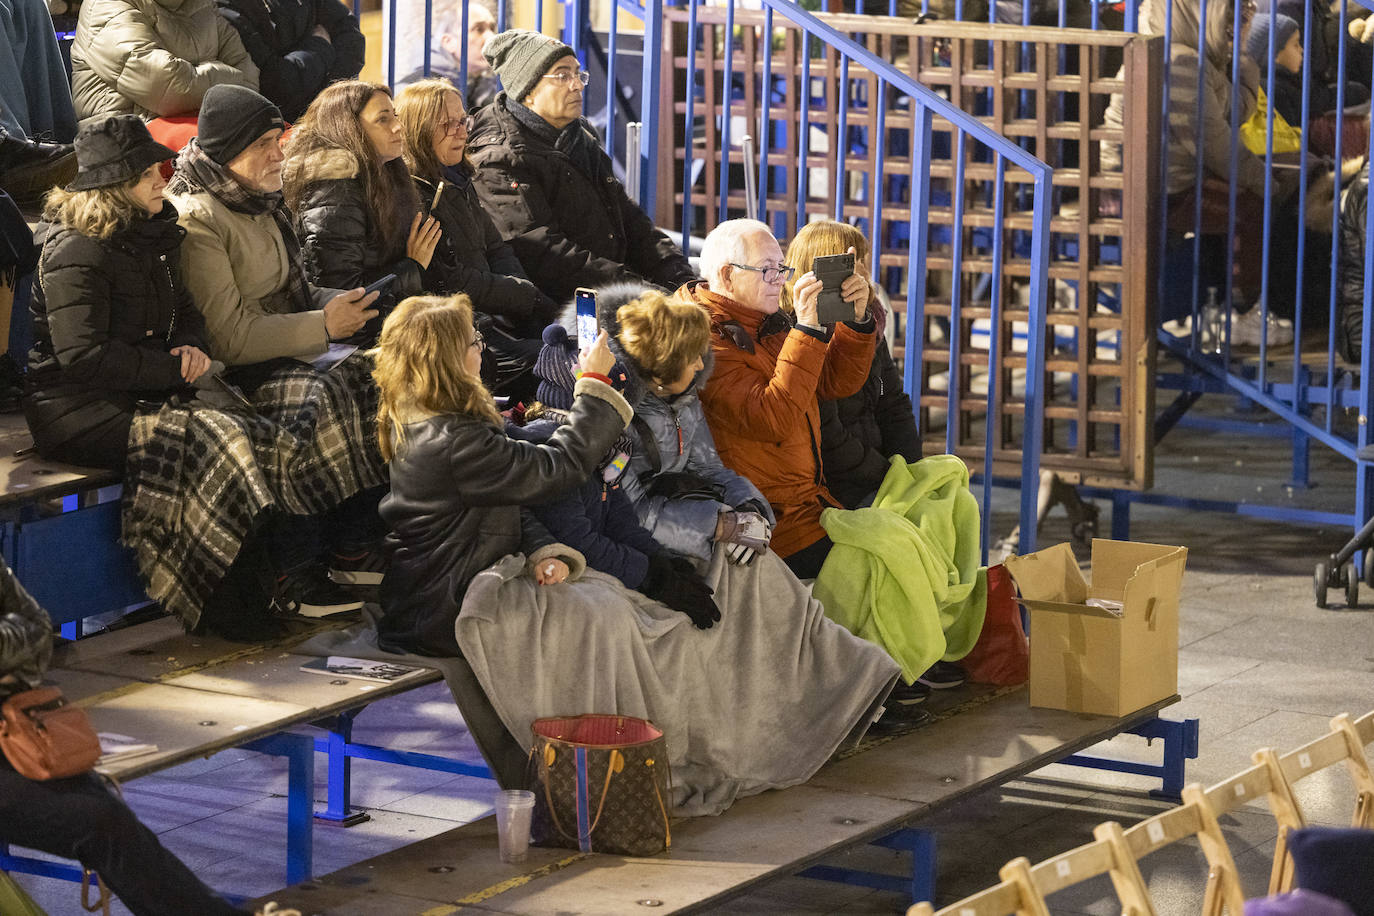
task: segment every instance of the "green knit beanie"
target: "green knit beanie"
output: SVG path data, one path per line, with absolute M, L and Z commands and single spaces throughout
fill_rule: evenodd
M 520 103 L 559 59 L 576 54 L 571 47 L 556 39 L 532 30 L 511 29 L 497 35 L 489 41 L 484 53 L 510 97 Z

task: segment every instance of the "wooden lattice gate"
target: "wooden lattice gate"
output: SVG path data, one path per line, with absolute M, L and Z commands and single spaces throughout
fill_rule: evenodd
M 1043 466 L 1082 482 L 1143 489 L 1151 486 L 1156 257 L 1158 246 L 1161 39 L 1118 33 L 836 15 L 821 18 L 1055 167 L 1050 271 L 1052 343 L 1047 352 Z M 912 211 L 911 118 L 909 101 L 853 61 L 845 72 L 840 55 L 778 16 L 774 22 L 771 59 L 764 65 L 762 12 L 734 10 L 731 122 L 723 120 L 725 8 L 698 7 L 689 230 L 702 236 L 718 223 L 721 186 L 725 185 L 727 217 L 745 216 L 743 134 L 755 137 L 769 168 L 760 171 L 765 218 L 785 245 L 801 221 L 836 216 L 863 226 L 877 243 L 881 276 L 897 314 L 896 356 L 902 357 Z M 936 118 L 930 150 L 930 206 L 919 392 L 913 392 L 930 452 L 949 445 L 977 470 L 984 454 L 990 304 L 995 236 L 1001 232 L 1003 321 L 998 344 L 994 474 L 1019 474 L 1026 309 L 1017 304 L 1016 288 L 1030 276 L 1028 175 L 1008 165 L 1003 176 L 1006 211 L 1000 227 L 994 225 L 992 202 L 997 175 L 987 150 Z M 656 218 L 662 225 L 683 226 L 688 35 L 686 10 L 666 11 L 661 110 L 658 164 L 660 188 Z M 1103 116 L 1112 93 L 1124 93 L 1124 129 L 1107 129 Z M 950 340 L 957 342 L 954 423 L 948 424 Z M 959 232 L 954 231 L 958 159 L 963 158 L 963 211 Z M 1121 145 L 1121 171 L 1102 168 L 1102 146 Z M 730 167 L 722 177 L 720 149 L 728 133 Z M 803 117 L 807 126 L 805 169 L 801 168 Z M 843 135 L 842 168 L 835 167 Z

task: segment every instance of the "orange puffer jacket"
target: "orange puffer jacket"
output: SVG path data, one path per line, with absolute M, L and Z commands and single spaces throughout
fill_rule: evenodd
M 715 370 L 700 397 L 723 464 L 750 479 L 771 503 L 778 519 L 770 546 L 783 558 L 806 548 L 825 536 L 819 520 L 823 508 L 841 506 L 826 489 L 821 463 L 818 398 L 833 399 L 854 395 L 865 384 L 877 338 L 870 319 L 867 330 L 857 330 L 849 322 L 836 325 L 829 343 L 785 323 L 785 316 L 766 316 L 709 290 L 703 281 L 683 286 L 676 295 L 680 300 L 697 302 L 710 312 Z

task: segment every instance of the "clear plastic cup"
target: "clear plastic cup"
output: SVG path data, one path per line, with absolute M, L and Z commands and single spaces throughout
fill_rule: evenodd
M 494 801 L 498 832 L 500 857 L 503 862 L 512 864 L 522 862 L 526 859 L 529 842 L 531 821 L 535 798 L 533 792 L 525 790 L 501 790 L 495 794 Z

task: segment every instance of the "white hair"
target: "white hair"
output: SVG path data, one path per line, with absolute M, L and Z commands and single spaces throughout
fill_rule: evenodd
M 766 224 L 758 220 L 742 218 L 721 222 L 708 234 L 703 243 L 700 256 L 700 273 L 707 280 L 710 290 L 723 291 L 722 270 L 732 261 L 740 261 L 748 256 L 744 242 L 748 237 L 761 232 L 772 238 L 772 232 Z

